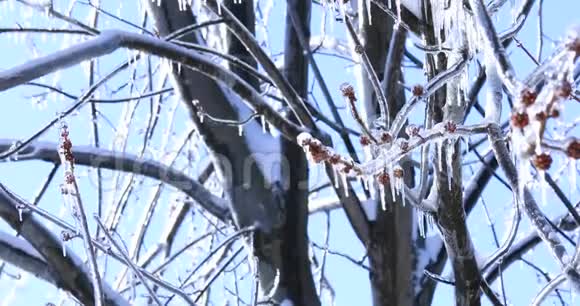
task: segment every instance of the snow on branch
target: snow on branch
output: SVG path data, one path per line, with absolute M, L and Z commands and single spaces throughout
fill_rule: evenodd
M 9 190 L 4 185 L 0 184 L 0 218 L 4 219 L 14 230 L 18 231 L 23 238 L 27 240 L 38 253 L 46 260 L 46 263 L 56 272 L 52 275 L 61 287 L 68 291 L 84 304 L 94 304 L 93 292 L 88 288 L 92 288 L 91 283 L 91 273 L 87 271 L 82 260 L 69 250 L 66 257 L 62 255 L 60 239 L 55 235 L 33 215 L 28 211 L 21 211 L 32 205 L 27 203 Z M 105 297 L 104 304 L 111 305 L 130 305 L 122 297 L 103 281 L 103 292 Z M 26 246 L 21 249 L 31 251 Z
M 204 208 L 221 220 L 227 220 L 229 216 L 228 206 L 225 200 L 212 194 L 196 181 L 176 169 L 164 165 L 154 160 L 140 159 L 136 156 L 125 153 L 118 153 L 104 149 L 98 149 L 91 146 L 75 146 L 75 164 L 80 165 L 115 170 L 133 173 L 156 179 L 168 184 L 183 192 Z M 58 144 L 49 142 L 34 142 L 17 155 L 17 161 L 36 160 L 42 160 L 60 164 L 60 158 L 57 150 Z M 11 147 L 16 140 L 0 139 L 0 150 L 5 150 Z
M 109 54 L 121 48 L 126 48 L 161 57 L 181 64 L 221 83 L 235 92 L 257 113 L 264 116 L 268 122 L 279 130 L 289 139 L 294 140 L 298 134 L 307 130 L 289 121 L 271 107 L 255 89 L 237 75 L 199 54 L 188 49 L 157 38 L 118 30 L 108 30 L 103 32 L 95 38 L 86 41 L 43 57 L 32 60 L 22 65 L 0 72 L 0 91 L 4 91 L 56 71 L 61 70 L 91 59 Z M 281 85 L 275 82 L 277 86 Z

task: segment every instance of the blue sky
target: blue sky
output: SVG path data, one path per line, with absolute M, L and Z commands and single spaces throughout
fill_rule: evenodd
M 24 139 L 31 135 L 72 102 L 58 97 L 51 97 L 38 105 L 29 96 L 43 91 L 39 89 L 23 86 L 0 94 L 4 109 L 0 114 L 0 138 Z M 336 306 L 370 305 L 370 291 L 367 272 L 337 256 L 329 255 L 325 272 L 336 292 Z M 67 36 L 45 37 L 37 34 L 23 35 L 0 34 L 0 71 L 29 60 L 36 51 L 40 54 L 47 54 L 61 48 Z M 0 163 L 0 181 L 26 199 L 32 199 L 52 166 L 45 162 Z M 560 39 L 571 24 L 579 22 L 580 2 L 576 0 L 544 0 L 544 33 L 551 39 Z M 514 264 L 506 275 L 505 284 L 512 305 L 526 305 L 544 282 L 538 282 L 535 272 L 521 264 Z M 329 245 L 334 249 L 360 259 L 364 252 L 342 212 L 336 209 L 331 214 L 331 227 Z M 346 81 L 355 84 L 351 63 L 332 57 L 317 54 L 316 59 L 330 88 L 338 105 L 343 103 L 337 88 Z M 504 234 L 511 196 L 495 179 L 483 195 L 501 240 Z M 15 290 L 19 296 L 16 300 L 5 300 L 4 305 L 30 305 L 56 300 L 57 291 L 28 275 L 29 282 L 15 282 L 23 285 Z M 484 256 L 494 250 L 493 239 L 481 205 L 473 211 L 468 221 L 476 249 Z M 0 27 L 13 27 L 16 21 L 25 26 L 47 26 L 47 19 L 37 12 L 32 12 L 15 4 L 16 10 L 7 9 L 0 1 Z M 77 66 L 43 78 L 40 82 L 51 84 L 56 78 L 60 86 L 77 95 L 87 88 L 88 80 L 82 67 Z M 116 132 L 107 121 L 118 127 L 129 106 L 121 104 L 99 105 L 103 116 L 98 119 L 101 136 L 105 143 L 110 143 Z M 86 107 L 67 120 L 74 145 L 90 144 L 90 110 Z M 273 54 L 278 54 L 284 49 L 280 38 L 283 33 L 284 1 L 276 1 L 270 19 L 269 36 Z M 60 171 L 41 203 L 42 207 L 71 221 L 66 210 L 62 209 L 62 200 L 58 190 L 58 183 L 62 175 Z M 95 211 L 94 171 L 82 167 L 79 174 L 82 193 L 89 208 Z M 533 10 L 518 38 L 535 54 L 537 35 L 537 8 Z M 114 13 L 137 23 L 140 19 L 133 1 L 124 1 L 121 8 L 116 5 L 117 1 L 105 0 L 102 5 Z M 524 76 L 534 68 L 533 62 L 527 58 L 523 51 L 514 45 L 508 51 L 519 76 Z M 324 242 L 326 218 L 323 213 L 311 216 L 309 230 L 310 238 L 320 244 Z M 552 273 L 557 266 L 544 247 L 539 247 L 526 257 L 544 266 Z M 103 74 L 128 57 L 128 52 L 121 50 L 105 57 L 99 62 L 99 72 Z M 139 218 L 140 206 L 128 207 L 127 217 L 119 234 L 126 238 L 132 231 L 130 224 Z M 451 305 L 453 288 L 440 284 L 436 292 L 434 305 Z M 552 193 L 548 192 L 548 202 L 541 207 L 549 216 L 556 216 L 564 211 Z M 181 135 L 156 133 L 153 147 L 161 149 L 164 139 L 170 144 Z M 0 296 L 8 297 L 15 281 L 3 275 L 0 279 Z M 313 36 L 320 33 L 320 9 L 314 4 L 312 23 Z M 506 28 L 512 19 L 505 8 L 496 20 L 500 31 Z M 131 139 L 127 150 L 134 150 L 139 143 L 139 125 L 130 128 Z M 124 73 L 112 80 L 100 94 L 105 95 L 116 88 L 128 74 Z M 175 124 L 169 131 L 179 131 L 188 120 L 184 112 L 177 112 Z M 407 70 L 407 83 L 412 84 L 423 82 L 422 72 Z M 104 27 L 128 29 L 127 26 L 107 17 L 101 17 L 101 23 Z M 168 208 L 175 195 L 170 190 L 162 194 L 160 210 Z M 84 5 L 74 5 L 74 14 L 85 21 L 88 11 Z M 576 119 L 579 107 L 572 105 L 565 111 L 565 118 Z M 57 142 L 58 137 L 57 129 L 51 129 L 41 139 Z M 150 196 L 148 188 L 156 183 L 145 179 L 142 188 L 144 200 Z M 341 24 L 335 22 L 333 34 L 344 38 L 344 30 Z M 547 57 L 553 47 L 549 38 L 545 38 L 543 53 Z M 146 118 L 148 108 L 141 106 L 134 113 L 139 118 Z M 69 9 L 69 0 L 55 0 L 58 9 Z M 352 124 L 347 108 L 340 110 L 347 123 Z M 80 242 L 73 242 L 73 248 L 79 255 L 83 254 Z M 129 96 L 134 93 L 125 88 L 119 91 L 118 96 Z M 153 158 L 159 158 L 159 150 L 153 149 L 146 154 Z M 561 183 L 563 190 L 571 190 L 564 175 Z M 529 232 L 529 224 L 524 217 L 522 233 Z M 180 243 L 200 232 L 183 234 Z M 314 95 L 322 102 L 319 88 L 314 86 Z M 471 171 L 464 167 L 464 174 L 467 180 Z M 17 269 L 8 266 L 7 271 L 15 274 Z M 147 243 L 153 244 L 156 238 L 146 238 Z M 164 118 L 159 123 L 163 126 L 170 123 Z M 104 176 L 110 178 L 114 175 L 106 170 Z M 114 188 L 107 195 L 113 198 Z M 112 262 L 110 269 L 114 271 L 116 267 Z M 189 231 L 202 231 L 201 227 Z M 1 222 L 0 229 L 7 230 Z M 59 20 L 55 25 L 63 26 Z M 140 90 L 138 82 L 135 92 Z M 197 169 L 186 169 L 192 173 Z

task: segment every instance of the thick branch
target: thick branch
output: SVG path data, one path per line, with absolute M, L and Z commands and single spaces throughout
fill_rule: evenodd
M 122 171 L 141 175 L 159 180 L 172 186 L 182 191 L 202 206 L 221 220 L 226 220 L 230 218 L 225 200 L 214 196 L 196 181 L 179 171 L 152 160 L 140 159 L 136 156 L 124 153 L 122 154 L 103 149 L 96 149 L 92 147 L 80 146 L 74 146 L 75 164 L 99 168 Z M 34 142 L 18 154 L 18 161 L 35 160 L 42 160 L 54 163 L 60 163 L 57 149 L 58 144 L 49 142 Z M 7 150 L 15 140 L 0 139 L 0 150 Z
M 18 208 L 23 209 L 26 207 L 22 200 L 8 190 L 4 185 L 0 184 L 0 217 L 6 221 L 11 227 L 22 235 L 46 261 L 55 279 L 57 286 L 66 290 L 76 297 L 79 301 L 86 305 L 94 305 L 93 294 L 90 272 L 86 270 L 82 260 L 75 255 L 73 251 L 67 250 L 67 256 L 63 258 L 62 245 L 60 240 L 51 232 L 34 216 L 27 212 L 22 212 L 22 221 L 20 221 L 20 213 Z M 114 291 L 104 282 L 103 287 L 105 297 L 104 304 L 107 305 L 129 305 L 119 294 Z

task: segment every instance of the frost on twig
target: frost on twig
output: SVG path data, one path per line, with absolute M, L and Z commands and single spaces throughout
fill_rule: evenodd
M 72 152 L 72 143 L 69 137 L 69 130 L 67 124 L 62 121 L 60 129 L 60 135 L 59 156 L 64 167 L 64 183 L 61 189 L 64 201 L 68 206 L 77 225 L 80 230 L 88 260 L 91 273 L 95 305 L 100 306 L 103 301 L 103 291 L 95 253 L 92 245 L 90 232 L 87 221 L 86 215 L 80 195 L 74 172 L 74 156 Z M 63 236 L 63 253 L 66 257 L 64 241 L 70 240 L 69 235 Z

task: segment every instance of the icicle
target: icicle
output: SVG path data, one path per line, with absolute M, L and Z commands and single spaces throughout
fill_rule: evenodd
M 419 210 L 417 210 L 417 220 L 418 224 L 419 234 L 422 238 L 425 238 L 425 216 L 423 212 Z
M 241 136 L 243 135 L 243 125 L 241 124 L 239 125 L 238 126 L 238 135 Z
M 68 242 L 64 239 L 62 239 L 62 251 L 63 257 L 67 257 L 66 248 L 66 242 Z
M 222 0 L 217 0 L 218 14 L 219 15 L 221 16 L 222 14 Z
M 453 165 L 453 160 L 454 146 L 453 141 L 449 139 L 447 142 L 448 143 L 446 155 L 447 170 L 447 174 L 448 190 L 452 190 L 452 185 Z
M 349 197 L 349 192 L 347 184 L 347 174 L 343 173 L 340 174 L 344 190 L 345 196 L 345 197 Z
M 444 142 L 444 140 L 438 140 L 436 146 L 438 151 L 438 155 L 437 160 L 438 158 L 438 163 L 439 169 L 442 169 L 442 154 L 443 150 L 442 150 Z
M 370 175 L 366 177 L 367 185 L 369 187 L 369 191 L 371 198 L 371 199 L 376 200 L 377 195 L 377 191 L 375 187 L 375 183 L 372 175 Z
M 20 222 L 22 222 L 23 218 L 22 216 L 23 212 L 23 209 L 20 207 L 18 207 L 19 221 Z
M 385 185 L 383 184 L 379 184 L 379 195 L 381 203 L 382 210 L 385 211 L 386 211 L 386 198 Z
M 262 131 L 265 135 L 266 132 L 266 123 L 265 116 L 263 115 L 260 116 L 261 121 Z
M 462 137 L 462 139 L 465 143 L 466 147 L 466 150 L 468 153 L 470 149 L 470 145 L 469 141 L 470 139 L 468 135 L 466 135 Z
M 204 117 L 205 117 L 203 113 L 199 114 L 200 123 L 203 124 L 204 122 Z
M 572 196 L 576 194 L 577 186 L 576 188 L 577 180 L 576 160 L 577 159 L 570 158 L 569 161 L 569 179 L 570 189 L 570 193 Z
M 405 187 L 404 181 L 402 177 L 400 180 L 401 182 L 401 186 L 402 184 L 400 192 L 402 199 L 402 204 L 404 208 L 406 205 Z
M 400 22 L 401 22 L 401 0 L 396 0 L 397 18 L 396 22 L 395 23 L 395 27 L 398 27 Z
M 545 172 L 544 170 L 540 170 L 538 174 L 539 174 L 539 181 L 541 190 L 542 204 L 545 207 L 547 204 L 547 191 L 548 185 L 545 178 Z
M 388 169 L 389 180 L 391 192 L 392 201 L 395 202 L 396 200 L 396 191 L 395 182 L 396 180 L 394 178 L 393 169 L 394 168 L 390 167 Z
M 371 6 L 371 0 L 366 0 L 366 8 L 367 12 L 366 12 L 367 14 L 369 25 L 372 25 L 372 21 Z
M 339 171 L 337 166 L 333 166 L 334 176 L 334 180 L 335 188 L 339 189 Z

